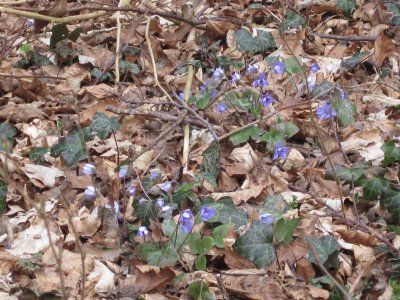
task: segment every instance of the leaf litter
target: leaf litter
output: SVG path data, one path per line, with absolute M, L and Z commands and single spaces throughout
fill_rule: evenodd
M 3 299 L 44 299 L 45 295 L 60 299 L 227 299 L 233 297 L 244 299 L 399 299 L 400 198 L 399 175 L 400 148 L 398 56 L 400 8 L 398 4 L 348 0 L 327 1 L 261 2 L 238 0 L 228 3 L 201 1 L 189 3 L 159 1 L 136 6 L 119 3 L 128 10 L 115 13 L 116 4 L 106 1 L 100 6 L 72 2 L 36 3 L 32 9 L 47 16 L 58 17 L 105 9 L 98 18 L 54 25 L 23 18 L 3 10 L 7 7 L 33 11 L 27 4 L 0 4 L 2 10 L 0 26 L 5 42 L 0 45 L 0 106 L 0 246 L 0 294 Z M 115 50 L 118 42 L 116 20 L 121 18 L 119 65 L 119 83 L 115 79 Z

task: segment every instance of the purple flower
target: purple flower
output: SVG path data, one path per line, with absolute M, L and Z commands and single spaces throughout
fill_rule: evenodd
M 115 201 L 114 202 L 114 210 L 115 214 L 118 214 L 120 210 L 120 208 L 119 204 Z M 105 207 L 109 209 L 112 209 L 112 206 L 110 204 L 106 204 Z
M 157 198 L 156 201 L 156 206 L 161 209 L 164 207 L 164 199 L 162 198 Z
M 348 99 L 348 95 L 345 93 L 343 89 L 339 88 L 336 89 L 338 90 L 340 94 L 342 99 Z
M 228 109 L 225 103 L 221 102 L 223 103 L 219 103 L 217 106 L 217 111 L 221 113 L 226 112 Z
M 190 233 L 194 225 L 194 217 L 190 209 L 187 209 L 182 212 L 182 213 L 179 220 L 179 225 L 186 234 Z
M 171 182 L 167 181 L 168 182 L 163 183 L 160 188 L 161 190 L 167 193 L 171 188 L 172 186 Z
M 308 84 L 310 92 L 311 90 L 311 93 L 314 89 L 316 85 L 316 79 L 314 77 L 310 76 L 308 76 L 307 79 Z
M 92 186 L 87 186 L 86 190 L 85 188 L 85 193 L 86 197 L 88 200 L 92 200 L 96 198 L 96 189 Z
M 275 73 L 279 75 L 283 74 L 285 70 L 285 64 L 283 62 L 279 62 L 279 61 L 275 63 L 273 67 Z
M 285 158 L 287 156 L 288 152 L 288 147 L 284 147 L 284 145 L 282 141 L 278 141 L 275 148 L 274 154 L 272 159 L 275 160 L 279 158 Z
M 142 227 L 139 227 L 137 232 L 137 236 L 143 238 L 149 233 L 147 228 L 144 226 L 140 226 Z
M 320 70 L 320 66 L 316 63 L 313 63 L 310 67 L 310 71 L 314 73 L 318 72 Z
M 122 178 L 126 177 L 128 174 L 128 170 L 129 166 L 128 165 L 124 165 L 120 167 L 119 172 L 119 177 Z
M 27 27 L 31 27 L 34 26 L 35 22 L 36 21 L 32 18 L 29 18 L 25 21 L 27 22 L 25 23 Z
M 267 92 L 261 97 L 260 101 L 261 103 L 264 107 L 265 107 L 269 106 L 274 100 L 272 96 Z
M 207 87 L 210 85 L 211 81 L 210 80 L 206 80 L 204 83 L 204 85 L 200 86 L 200 90 L 202 91 L 206 91 Z
M 129 186 L 127 189 L 128 194 L 131 196 L 133 196 L 136 192 L 136 187 L 132 186 Z
M 224 75 L 224 72 L 222 68 L 220 67 L 218 67 L 218 69 L 217 67 L 213 73 L 213 77 L 215 81 L 217 81 L 221 80 L 223 75 Z
M 178 95 L 179 100 L 184 101 L 185 101 L 185 97 L 184 92 L 179 92 Z
M 211 90 L 210 96 L 213 98 L 217 96 L 218 95 L 218 91 L 217 90 L 213 90 L 212 92 Z
M 247 68 L 246 70 L 248 74 L 254 74 L 258 72 L 258 65 L 256 64 L 250 64 Z
M 85 175 L 89 175 L 87 176 L 93 175 L 96 171 L 96 169 L 94 165 L 92 164 L 86 163 L 82 168 L 82 173 Z
M 212 218 L 217 214 L 217 211 L 213 209 L 206 206 L 202 206 L 200 209 L 200 217 L 203 221 L 207 221 Z
M 266 225 L 272 224 L 274 221 L 274 216 L 272 214 L 264 213 L 266 214 L 261 214 L 259 217 L 260 222 Z
M 257 79 L 253 81 L 253 87 L 257 88 L 258 87 L 264 87 L 268 85 L 268 83 L 266 79 L 266 75 L 265 73 L 261 73 Z
M 322 106 L 323 107 L 319 107 L 316 109 L 316 113 L 317 117 L 321 120 L 328 119 L 333 119 L 336 115 L 337 114 L 336 112 L 327 101 L 323 101 Z
M 141 205 L 148 200 L 144 199 L 146 198 L 142 198 L 138 200 L 139 205 Z
M 236 72 L 232 74 L 231 82 L 233 83 L 234 82 L 240 81 L 241 77 L 240 73 L 238 72 Z
M 152 170 L 150 173 L 150 179 L 154 180 L 158 179 L 161 175 L 161 172 L 158 170 Z

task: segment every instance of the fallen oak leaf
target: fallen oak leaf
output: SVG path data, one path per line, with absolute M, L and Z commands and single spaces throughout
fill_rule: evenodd
M 353 231 L 344 229 L 340 229 L 335 231 L 340 235 L 346 242 L 354 244 L 362 245 L 370 247 L 376 246 L 378 243 L 377 239 L 371 235 L 367 233 L 359 231 Z

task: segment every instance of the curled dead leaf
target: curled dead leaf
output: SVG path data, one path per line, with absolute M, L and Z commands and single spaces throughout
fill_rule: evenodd
M 345 241 L 354 244 L 362 245 L 370 247 L 376 246 L 378 242 L 376 238 L 369 234 L 364 232 L 358 231 L 354 231 L 342 229 L 338 230 L 335 231 L 340 234 Z

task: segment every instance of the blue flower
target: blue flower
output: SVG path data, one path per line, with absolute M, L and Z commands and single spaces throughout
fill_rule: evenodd
M 316 83 L 316 79 L 314 77 L 310 76 L 308 76 L 307 79 L 309 89 L 311 92 L 315 89 Z
M 167 181 L 168 182 L 163 183 L 160 188 L 161 190 L 167 193 L 171 188 L 172 186 L 171 182 Z
M 218 91 L 217 90 L 213 90 L 212 92 L 211 90 L 210 96 L 213 98 L 217 96 L 218 95 Z
M 202 91 L 206 91 L 207 87 L 211 84 L 211 81 L 210 80 L 206 80 L 204 83 L 204 85 L 200 86 L 200 90 Z
M 314 73 L 318 72 L 320 70 L 320 66 L 316 63 L 313 63 L 310 67 L 310 71 Z
M 217 211 L 213 209 L 206 206 L 202 206 L 200 209 L 200 217 L 203 221 L 207 221 L 212 218 L 217 214 Z
M 142 227 L 139 227 L 137 232 L 137 236 L 143 238 L 149 233 L 147 228 L 144 226 L 140 226 Z
M 131 196 L 132 196 L 134 195 L 136 191 L 136 187 L 132 186 L 129 186 L 127 189 L 128 194 Z
M 274 100 L 272 96 L 267 92 L 261 97 L 260 101 L 261 103 L 264 107 L 265 107 L 269 106 Z
M 260 222 L 266 225 L 272 224 L 274 221 L 274 216 L 272 214 L 264 213 L 266 214 L 261 214 L 259 217 Z
M 258 87 L 264 87 L 268 85 L 268 83 L 266 79 L 266 75 L 265 73 L 261 73 L 257 79 L 253 81 L 253 87 L 257 88 Z
M 126 177 L 128 174 L 128 170 L 129 166 L 128 165 L 124 165 L 120 167 L 119 172 L 119 177 L 122 178 Z
M 156 201 L 156 206 L 161 209 L 164 207 L 164 199 L 162 198 L 157 198 Z
M 92 200 L 96 198 L 96 189 L 92 186 L 87 186 L 86 190 L 85 188 L 85 193 L 86 197 L 88 200 Z
M 219 103 L 217 106 L 217 111 L 221 113 L 225 112 L 229 109 L 228 108 L 225 103 L 221 102 L 223 103 Z
M 288 147 L 284 147 L 284 145 L 282 141 L 278 141 L 275 148 L 274 154 L 272 159 L 275 160 L 279 158 L 285 158 L 287 156 L 288 152 Z
M 186 234 L 190 233 L 194 225 L 194 217 L 190 209 L 187 209 L 182 212 L 182 213 L 179 220 L 179 225 Z
M 279 62 L 279 61 L 275 63 L 273 67 L 275 73 L 279 75 L 283 74 L 285 70 L 285 64 L 283 62 Z
M 223 75 L 224 75 L 224 72 L 222 68 L 220 67 L 218 67 L 218 69 L 217 67 L 213 73 L 213 77 L 215 81 L 217 81 L 221 80 Z
M 158 179 L 161 175 L 161 172 L 158 170 L 152 170 L 150 173 L 149 178 L 150 176 L 150 179 L 154 180 Z
M 241 77 L 240 73 L 238 72 L 236 72 L 232 74 L 232 76 L 231 81 L 234 82 L 240 81 Z
M 86 163 L 82 168 L 82 173 L 85 175 L 89 175 L 87 176 L 93 175 L 96 171 L 96 169 L 94 165 L 92 164 Z
M 258 65 L 256 64 L 250 64 L 247 68 L 246 70 L 248 74 L 254 74 L 258 72 Z
M 316 113 L 317 117 L 321 120 L 328 119 L 333 119 L 337 114 L 336 112 L 327 101 L 323 101 L 322 106 L 323 107 L 319 107 L 316 109 Z

